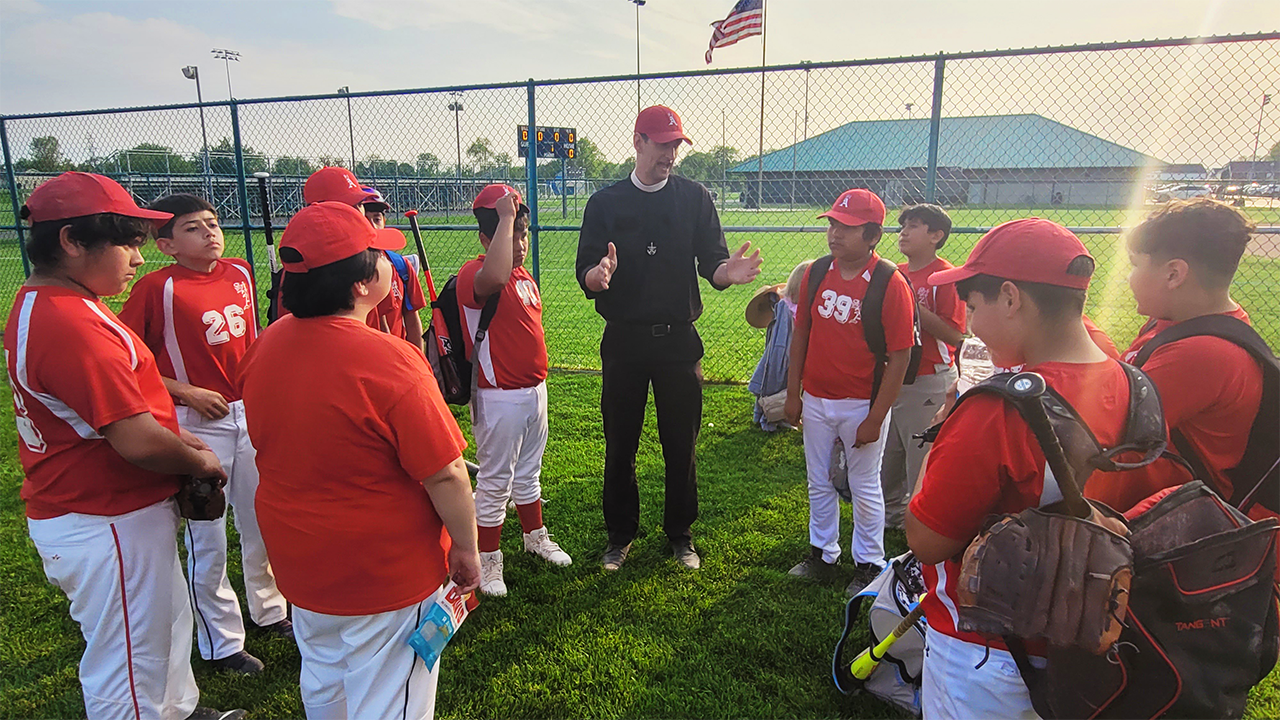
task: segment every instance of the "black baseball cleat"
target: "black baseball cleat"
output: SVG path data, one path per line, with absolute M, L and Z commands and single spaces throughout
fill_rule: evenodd
M 854 577 L 846 589 L 845 593 L 847 597 L 852 598 L 858 594 L 879 576 L 883 569 L 876 565 L 869 563 L 857 563 L 855 567 Z
M 791 576 L 822 583 L 828 583 L 835 579 L 837 563 L 828 563 L 823 560 L 823 551 L 819 548 L 811 546 L 810 554 L 790 569 L 788 573 Z
M 232 672 L 243 675 L 258 675 L 264 670 L 264 663 L 244 650 L 220 659 L 210 660 L 209 664 L 218 670 Z
M 198 706 L 193 711 L 185 720 L 240 720 L 247 716 L 247 711 L 243 709 L 236 709 L 225 711 L 221 711 L 210 707 Z
M 296 639 L 292 622 L 287 618 L 277 622 L 259 627 L 259 629 L 266 633 L 296 642 Z
M 624 545 L 619 545 L 609 544 L 603 556 L 602 561 L 603 568 L 607 571 L 616 571 L 622 566 L 631 548 L 631 543 Z

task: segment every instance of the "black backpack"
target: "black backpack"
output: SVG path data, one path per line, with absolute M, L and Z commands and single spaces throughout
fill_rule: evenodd
M 457 274 L 449 277 L 436 299 L 431 302 L 431 307 L 440 313 L 434 317 L 441 318 L 445 328 L 430 326 L 424 335 L 428 348 L 435 348 L 436 344 L 432 335 L 439 335 L 441 349 L 433 364 L 438 365 L 436 374 L 444 400 L 450 404 L 465 405 L 470 402 L 472 391 L 472 362 L 466 355 L 466 333 L 462 325 L 457 294 Z M 483 341 L 497 308 L 501 291 L 490 296 L 482 309 L 476 334 L 473 340 L 475 348 Z
M 873 270 L 866 293 L 862 299 L 861 317 L 867 345 L 876 359 L 872 387 L 872 402 L 877 396 L 888 360 L 888 354 L 882 315 L 888 284 L 894 274 L 900 272 L 896 265 L 887 259 L 880 258 Z M 807 298 L 806 307 L 812 312 L 819 286 L 833 264 L 833 255 L 826 255 L 814 261 L 807 272 Z M 922 347 L 919 314 L 913 295 L 912 306 L 914 337 L 908 368 L 902 384 L 906 385 L 914 383 L 922 357 Z
M 1228 503 L 1247 514 L 1254 504 L 1260 505 L 1272 515 L 1280 514 L 1280 398 L 1280 362 L 1267 344 L 1250 325 L 1232 316 L 1213 314 L 1194 318 L 1174 325 L 1160 332 L 1140 349 L 1132 363 L 1140 368 L 1160 346 L 1189 337 L 1207 335 L 1229 341 L 1247 351 L 1263 369 L 1263 388 L 1259 410 L 1253 422 L 1244 455 L 1237 467 L 1225 469 L 1224 474 L 1232 481 L 1232 493 Z M 1213 477 L 1182 433 L 1175 429 L 1170 432 L 1175 449 L 1191 464 L 1197 477 L 1209 483 Z M 1152 326 L 1149 322 L 1142 333 Z

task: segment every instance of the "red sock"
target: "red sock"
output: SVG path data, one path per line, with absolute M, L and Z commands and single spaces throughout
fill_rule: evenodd
M 478 526 L 478 546 L 479 552 L 493 552 L 499 550 L 502 527 L 502 525 L 493 527 Z
M 543 503 L 539 500 L 531 503 L 522 505 L 517 504 L 516 508 L 522 531 L 527 534 L 544 526 L 541 507 Z

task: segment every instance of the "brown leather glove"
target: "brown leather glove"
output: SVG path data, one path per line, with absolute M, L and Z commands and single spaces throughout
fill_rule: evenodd
M 222 488 L 226 483 L 226 479 L 216 478 L 195 478 L 191 476 L 181 476 L 182 485 L 175 497 L 181 517 L 191 520 L 215 520 L 224 516 L 226 509 L 226 499 Z

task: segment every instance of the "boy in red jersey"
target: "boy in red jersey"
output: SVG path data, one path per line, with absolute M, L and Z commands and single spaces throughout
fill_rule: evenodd
M 571 565 L 571 559 L 549 535 L 542 518 L 540 474 L 548 434 L 546 382 L 548 359 L 542 323 L 542 300 L 532 276 L 523 268 L 528 211 L 516 190 L 506 185 L 489 185 L 478 194 L 473 204 L 485 253 L 463 265 L 458 271 L 457 289 L 462 325 L 466 329 L 468 354 L 474 366 L 476 388 L 471 405 L 472 425 L 476 440 L 478 465 L 475 496 L 481 566 L 481 593 L 502 597 L 507 591 L 503 575 L 503 558 L 499 545 L 508 499 L 514 498 L 526 550 L 555 565 Z M 496 303 L 484 339 L 475 343 L 481 317 L 490 303 Z
M 168 213 L 139 209 L 124 188 L 102 176 L 69 171 L 35 188 L 21 212 L 32 223 L 25 247 L 34 270 L 16 296 L 4 336 L 6 367 L 13 395 L 29 533 L 51 581 L 65 593 L 87 644 L 78 669 L 88 718 L 238 718 L 244 711 L 224 713 L 201 707 L 190 664 L 191 616 L 175 542 L 180 520 L 172 497 L 180 487 L 179 475 L 225 479 L 218 457 L 196 438 L 180 430 L 172 403 L 148 347 L 98 298 L 123 293 L 143 260 L 138 250 L 158 223 L 172 219 Z
M 258 480 L 254 449 L 248 438 L 243 404 L 234 384 L 240 361 L 258 333 L 258 308 L 252 270 L 244 260 L 223 258 L 224 236 L 212 204 L 194 195 L 178 194 L 158 199 L 149 206 L 174 216 L 157 231 L 157 247 L 176 262 L 136 281 L 119 317 L 141 337 L 155 356 L 166 386 L 177 405 L 179 425 L 204 441 L 218 456 L 228 477 L 226 492 L 240 537 L 245 585 L 250 616 L 256 625 L 292 638 L 286 600 L 279 594 L 257 525 L 254 501 Z M 227 542 L 226 519 L 186 523 L 187 566 L 200 653 L 216 667 L 248 675 L 262 671 L 262 662 L 245 651 L 245 630 L 239 603 L 226 574 Z

